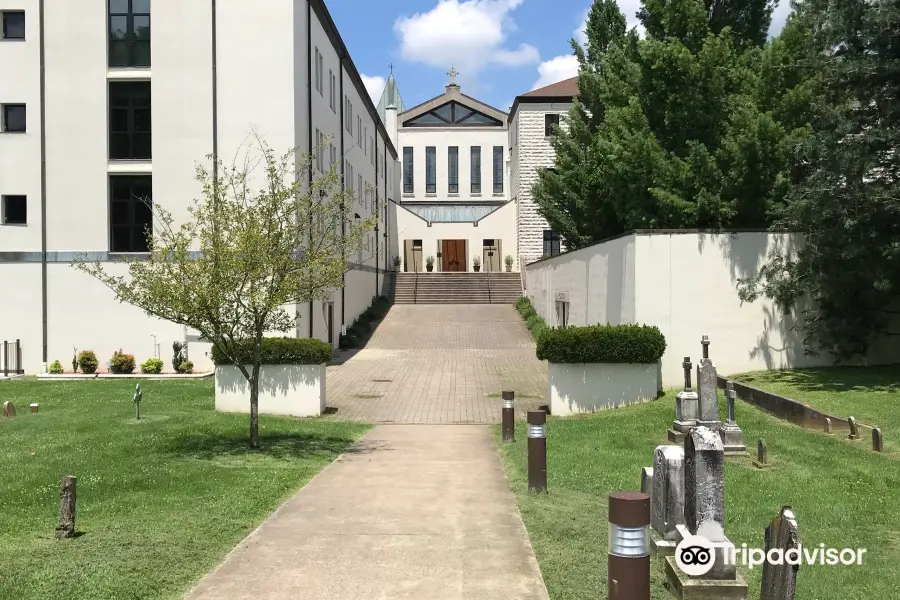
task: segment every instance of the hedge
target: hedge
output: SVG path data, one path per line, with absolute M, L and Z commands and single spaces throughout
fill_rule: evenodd
M 332 359 L 333 353 L 332 346 L 317 339 L 307 338 L 277 338 L 267 337 L 262 340 L 260 351 L 262 364 L 316 365 L 325 363 Z M 253 348 L 253 340 L 241 340 L 236 343 L 239 359 L 245 364 L 252 364 Z M 223 355 L 215 344 L 212 351 L 213 362 L 217 365 L 230 365 L 235 364 Z
M 545 321 L 538 315 L 529 298 L 523 296 L 516 299 L 515 307 L 525 322 L 527 328 L 536 342 L 539 339 L 540 335 L 549 328 Z
M 572 364 L 595 363 L 628 363 L 641 364 L 656 363 L 662 356 L 666 347 L 665 338 L 657 327 L 642 325 L 598 325 L 592 326 L 547 329 L 537 340 L 537 358 L 553 363 Z

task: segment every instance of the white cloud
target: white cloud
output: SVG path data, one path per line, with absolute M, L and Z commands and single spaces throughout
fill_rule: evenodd
M 538 63 L 541 59 L 538 50 L 532 45 L 522 44 L 517 48 L 505 48 L 509 33 L 516 29 L 510 15 L 525 0 L 440 0 L 430 11 L 398 18 L 394 25 L 394 30 L 400 42 L 401 55 L 406 60 L 445 69 L 455 65 L 463 81 L 474 81 L 480 71 L 492 64 L 504 66 L 519 66 Z
M 769 32 L 769 36 L 772 37 L 777 36 L 782 30 L 789 15 L 792 11 L 792 8 L 788 0 L 780 0 L 780 1 L 773 11 Z
M 531 89 L 535 89 L 549 85 L 578 75 L 579 64 L 577 59 L 574 54 L 571 55 L 562 55 L 543 62 L 538 66 L 539 78 L 535 83 Z
M 575 31 L 574 36 L 575 39 L 580 45 L 585 46 L 587 43 L 587 34 L 586 30 L 587 24 L 587 20 L 591 9 L 588 7 L 584 12 L 580 20 L 580 24 L 579 28 Z
M 386 79 L 381 76 L 368 76 L 364 74 L 359 74 L 373 102 L 377 104 L 380 99 L 386 83 Z

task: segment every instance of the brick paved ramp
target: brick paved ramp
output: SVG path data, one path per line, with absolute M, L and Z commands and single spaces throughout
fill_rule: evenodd
M 382 423 L 417 423 L 434 424 L 499 422 L 502 402 L 498 396 L 504 388 L 517 391 L 518 407 L 526 410 L 544 404 L 547 391 L 547 366 L 535 358 L 533 342 L 520 317 L 511 305 L 394 305 L 365 348 L 354 353 L 341 353 L 342 363 L 327 368 L 327 405 L 337 411 L 336 418 Z

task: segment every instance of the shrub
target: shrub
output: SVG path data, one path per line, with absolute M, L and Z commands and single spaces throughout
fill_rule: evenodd
M 192 374 L 194 367 L 193 362 L 189 360 L 184 360 L 179 367 L 179 373 L 184 374 Z
M 512 255 L 506 255 L 505 260 L 505 265 L 508 267 L 512 267 L 514 263 L 514 259 Z
M 114 353 L 110 360 L 110 372 L 114 374 L 132 374 L 134 371 L 136 363 L 134 355 L 124 354 L 121 349 Z
M 84 374 L 92 374 L 96 373 L 99 363 L 95 353 L 91 350 L 83 350 L 78 353 L 77 359 L 78 365 Z
M 260 349 L 262 364 L 281 364 L 314 365 L 322 364 L 332 359 L 333 351 L 330 345 L 317 339 L 311 338 L 270 338 L 263 338 Z M 242 340 L 237 342 L 237 350 L 238 358 L 245 364 L 251 364 L 253 353 L 253 340 Z M 212 357 L 215 365 L 229 365 L 234 363 L 223 355 L 218 347 L 214 345 L 212 351 Z
M 433 267 L 434 265 L 435 260 L 433 256 L 428 256 L 426 259 L 426 266 L 429 267 Z
M 393 264 L 395 268 L 399 268 L 401 265 L 401 260 L 399 256 L 395 256 L 393 260 Z
M 163 361 L 158 358 L 149 358 L 140 365 L 142 373 L 147 374 L 158 374 L 162 372 L 163 365 Z
M 480 267 L 481 263 L 481 258 L 477 256 L 474 256 L 473 259 L 473 266 L 476 267 Z
M 531 333 L 533 339 L 537 341 L 543 332 L 549 329 L 545 321 L 538 315 L 529 298 L 523 296 L 516 299 L 515 307 L 525 322 L 528 329 Z
M 173 344 L 173 352 L 172 365 L 174 372 L 178 373 L 181 372 L 181 364 L 186 360 L 185 351 L 185 344 L 175 341 Z
M 342 349 L 347 349 L 358 348 L 366 341 L 389 310 L 391 306 L 390 300 L 382 295 L 374 298 L 372 304 L 361 314 L 357 318 L 347 329 L 347 334 L 340 337 L 339 346 Z
M 656 363 L 662 356 L 666 347 L 665 337 L 656 326 L 632 325 L 602 325 L 548 329 L 539 337 L 537 345 L 537 358 L 554 363 L 635 363 L 639 364 Z
M 56 360 L 49 366 L 48 371 L 51 374 L 63 374 L 64 372 L 63 368 L 59 360 Z

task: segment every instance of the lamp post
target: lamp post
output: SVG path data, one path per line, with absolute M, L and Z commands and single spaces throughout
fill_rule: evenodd
M 527 415 L 528 429 L 528 481 L 529 491 L 535 493 L 545 493 L 547 489 L 547 467 L 546 444 L 546 411 L 529 411 Z
M 608 547 L 608 600 L 650 600 L 650 540 L 649 535 L 650 513 L 650 498 L 648 494 L 637 492 L 613 492 L 608 497 L 609 542 Z
M 514 401 L 515 397 L 515 391 L 502 391 L 503 402 L 502 415 L 502 438 L 504 442 L 513 442 L 515 439 Z

